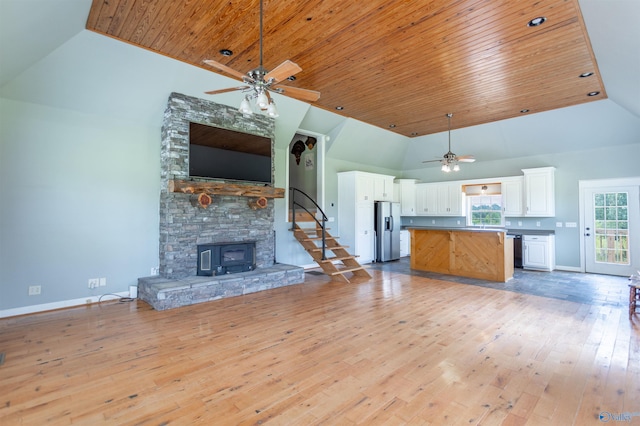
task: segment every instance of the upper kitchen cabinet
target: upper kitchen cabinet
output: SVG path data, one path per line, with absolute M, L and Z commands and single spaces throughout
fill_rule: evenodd
M 441 216 L 466 216 L 464 200 L 464 194 L 462 191 L 462 184 L 453 182 L 451 183 L 444 183 L 438 184 L 438 214 Z
M 399 188 L 399 195 L 398 200 L 401 204 L 401 216 L 416 216 L 416 187 L 417 179 L 396 179 L 395 182 Z
M 415 185 L 416 197 L 416 215 L 434 216 L 438 216 L 438 203 L 437 184 L 429 183 L 420 183 Z
M 524 177 L 524 188 L 525 202 L 524 217 L 551 217 L 555 216 L 555 167 L 542 167 L 544 168 L 523 169 Z
M 394 193 L 394 176 L 383 175 L 379 174 L 369 174 L 373 182 L 374 197 L 374 201 L 393 201 Z
M 344 182 L 354 187 L 355 202 L 391 201 L 393 201 L 394 193 L 394 176 L 383 175 L 379 174 L 357 171 L 339 172 L 339 174 Z
M 501 182 L 501 189 L 503 213 L 505 217 L 516 217 L 523 216 L 523 194 L 524 178 L 520 176 L 503 178 Z
M 422 183 L 416 185 L 416 209 L 418 215 L 435 216 L 466 216 L 464 198 L 462 190 L 462 186 L 460 182 L 452 182 L 450 183 Z

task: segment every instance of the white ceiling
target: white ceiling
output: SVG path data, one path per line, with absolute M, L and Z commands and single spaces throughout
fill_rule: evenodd
M 156 126 L 160 125 L 168 96 L 172 91 L 209 99 L 202 91 L 235 85 L 233 80 L 94 33 L 83 29 L 92 0 L 0 0 L 0 96 L 8 99 L 79 111 L 89 114 L 106 115 Z M 609 99 L 458 130 L 452 133 L 453 151 L 460 155 L 473 154 L 480 160 L 530 156 L 542 153 L 567 152 L 607 145 L 640 143 L 640 25 L 640 0 L 579 0 L 593 48 Z M 334 141 L 344 139 L 349 145 L 335 143 L 333 156 L 405 170 L 423 167 L 422 161 L 439 157 L 446 151 L 447 138 L 445 133 L 410 139 L 352 120 L 280 95 L 277 99 L 281 115 L 276 124 L 280 137 L 292 136 L 298 128 L 331 135 Z M 238 94 L 216 95 L 214 102 L 232 105 L 239 103 Z M 377 152 L 363 152 L 362 147 L 376 139 Z

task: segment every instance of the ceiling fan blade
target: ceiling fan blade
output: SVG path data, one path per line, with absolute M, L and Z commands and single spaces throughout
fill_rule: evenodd
M 289 60 L 286 60 L 264 76 L 264 81 L 267 82 L 272 78 L 274 84 L 285 79 L 302 71 L 302 68 L 295 63 Z
M 457 161 L 461 162 L 465 162 L 469 163 L 474 162 L 477 160 L 471 155 L 466 155 L 462 156 L 458 156 L 457 158 Z
M 270 89 L 275 92 L 296 98 L 300 100 L 314 102 L 312 101 L 317 101 L 320 97 L 320 92 L 312 90 L 293 87 L 287 86 L 280 86 Z
M 247 75 L 231 68 L 214 60 L 204 60 L 204 63 L 220 71 L 224 72 L 237 78 L 243 81 L 247 78 Z
M 433 160 L 428 160 L 421 162 L 424 163 L 438 162 L 442 162 L 444 160 L 440 159 L 437 159 Z
M 218 94 L 225 93 L 233 91 L 249 89 L 251 87 L 249 86 L 238 86 L 240 87 L 235 87 L 217 90 L 210 91 L 206 91 L 205 94 L 213 95 Z

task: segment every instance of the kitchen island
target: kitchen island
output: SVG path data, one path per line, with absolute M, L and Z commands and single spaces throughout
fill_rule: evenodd
M 458 228 L 430 228 L 408 227 L 411 234 L 411 256 L 410 260 L 411 268 L 418 270 L 501 282 L 505 282 L 512 278 L 514 270 L 513 247 L 513 238 L 507 235 L 506 229 Z

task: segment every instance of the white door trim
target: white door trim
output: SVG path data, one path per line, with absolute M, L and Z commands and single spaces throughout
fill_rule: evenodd
M 584 191 L 586 189 L 594 189 L 606 187 L 625 186 L 636 186 L 640 187 L 640 177 L 629 177 L 627 178 L 618 178 L 594 180 L 579 180 L 579 213 L 580 261 L 580 271 L 584 273 L 586 270 L 585 235 L 585 217 L 584 210 L 585 206 Z

